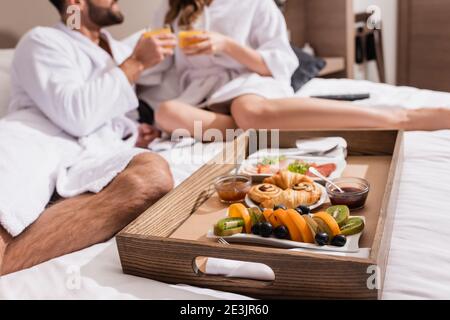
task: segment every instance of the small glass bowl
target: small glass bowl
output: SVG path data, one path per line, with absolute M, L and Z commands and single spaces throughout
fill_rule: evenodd
M 370 184 L 367 180 L 360 178 L 338 178 L 331 181 L 342 189 L 345 193 L 342 193 L 329 183 L 326 184 L 326 189 L 332 205 L 347 205 L 350 210 L 356 210 L 361 209 L 365 206 L 366 202 L 370 189 Z
M 216 179 L 214 186 L 218 194 L 219 198 L 222 203 L 229 204 L 238 203 L 244 201 L 246 196 L 250 190 L 252 186 L 252 179 L 250 176 L 242 175 L 226 175 L 228 176 L 223 176 Z

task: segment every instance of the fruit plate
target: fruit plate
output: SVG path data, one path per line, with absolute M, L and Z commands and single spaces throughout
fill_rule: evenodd
M 207 235 L 207 238 L 212 239 L 217 239 L 222 238 L 231 243 L 236 243 L 251 244 L 267 246 L 286 249 L 292 249 L 299 248 L 317 251 L 339 252 L 344 253 L 356 253 L 360 251 L 359 242 L 360 238 L 363 232 L 347 237 L 347 244 L 343 247 L 337 247 L 329 245 L 321 246 L 314 244 L 278 239 L 274 237 L 264 238 L 260 236 L 249 234 L 236 234 L 232 236 L 224 237 L 219 237 L 215 235 L 213 230 L 210 230 Z M 361 218 L 366 223 L 365 217 L 360 216 L 351 216 Z
M 328 177 L 330 180 L 335 179 L 341 177 L 347 165 L 347 161 L 343 158 L 339 159 L 334 159 L 319 157 L 300 157 L 290 156 L 286 157 L 282 164 L 275 164 L 271 166 L 270 172 L 261 174 L 257 173 L 256 165 L 262 160 L 260 159 L 249 159 L 243 162 L 240 170 L 240 174 L 245 174 L 251 176 L 254 182 L 260 182 L 267 178 L 271 177 L 279 171 L 285 169 L 292 163 L 297 160 L 303 161 L 307 163 L 314 163 L 320 166 L 328 164 L 334 164 L 336 168 Z M 323 184 L 326 182 L 321 179 L 316 177 L 311 177 L 317 182 Z
M 328 197 L 326 189 L 321 185 L 318 183 L 315 184 L 322 190 L 322 192 L 321 197 L 318 202 L 308 207 L 312 210 L 319 208 L 321 206 L 328 201 Z M 251 199 L 250 198 L 248 194 L 245 198 L 245 204 L 250 208 L 255 207 L 257 207 L 260 206 Z

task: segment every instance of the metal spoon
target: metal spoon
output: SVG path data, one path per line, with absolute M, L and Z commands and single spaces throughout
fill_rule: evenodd
M 329 179 L 325 177 L 316 169 L 310 166 L 309 171 L 310 172 L 314 175 L 327 182 L 333 186 L 341 193 L 345 193 L 340 187 L 335 184 Z

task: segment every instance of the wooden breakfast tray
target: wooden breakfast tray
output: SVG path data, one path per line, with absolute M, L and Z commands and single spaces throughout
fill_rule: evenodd
M 256 298 L 289 299 L 376 299 L 381 297 L 387 260 L 389 251 L 398 186 L 403 160 L 403 132 L 391 130 L 353 130 L 349 131 L 292 131 L 280 132 L 280 148 L 293 148 L 297 139 L 317 137 L 343 137 L 348 143 L 348 164 L 343 176 L 365 177 L 371 184 L 371 190 L 365 209 L 351 214 L 362 215 L 366 218 L 366 227 L 360 241 L 360 248 L 371 248 L 370 258 L 366 259 L 334 256 L 321 254 L 297 252 L 266 247 L 236 244 L 225 246 L 206 238 L 207 231 L 222 217 L 224 208 L 213 191 L 212 184 L 217 177 L 227 174 L 235 167 L 236 159 L 248 156 L 250 139 L 267 141 L 268 131 L 250 131 L 228 144 L 222 153 L 203 167 L 172 192 L 145 212 L 118 235 L 117 240 L 123 271 L 128 274 L 145 277 L 168 283 L 179 283 L 248 295 Z M 206 257 L 262 263 L 270 267 L 275 273 L 275 281 L 262 281 L 205 275 L 196 261 Z

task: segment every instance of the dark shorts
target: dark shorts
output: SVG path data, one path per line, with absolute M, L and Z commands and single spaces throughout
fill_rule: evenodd
M 146 102 L 139 100 L 139 105 L 138 109 L 139 113 L 139 122 L 142 123 L 146 123 L 150 125 L 153 125 L 155 120 L 154 117 L 154 112 L 153 108 L 146 103 Z

